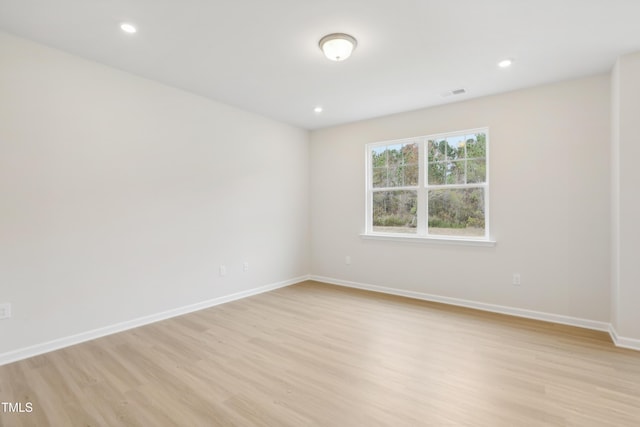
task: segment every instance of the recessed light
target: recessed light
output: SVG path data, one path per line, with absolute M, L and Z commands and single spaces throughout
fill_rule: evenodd
M 314 108 L 314 112 L 317 113 L 321 113 L 323 110 L 324 109 L 320 106 L 318 106 Z
M 500 61 L 499 61 L 497 65 L 501 68 L 506 68 L 510 67 L 513 63 L 513 60 L 508 58 Z
M 120 26 L 120 27 L 123 31 L 127 33 L 132 34 L 137 32 L 137 30 L 135 26 L 129 23 L 122 23 Z

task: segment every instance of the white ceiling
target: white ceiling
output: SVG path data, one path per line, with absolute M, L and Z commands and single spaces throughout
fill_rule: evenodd
M 314 129 L 394 113 L 608 71 L 620 54 L 640 51 L 640 0 L 226 0 L 0 0 L 0 29 L 90 59 L 307 129 Z M 331 32 L 347 32 L 358 39 L 358 46 L 350 60 L 338 63 L 327 60 L 318 48 L 318 39 Z M 125 35 L 118 26 L 125 20 L 139 27 L 136 35 Z M 499 69 L 495 64 L 505 56 L 516 59 L 511 69 Z M 443 99 L 443 92 L 466 87 L 468 94 Z M 318 115 L 312 109 L 320 104 L 325 110 Z

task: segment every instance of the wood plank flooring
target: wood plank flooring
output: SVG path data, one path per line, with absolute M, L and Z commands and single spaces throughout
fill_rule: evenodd
M 316 283 L 303 283 L 164 321 L 0 367 L 0 402 L 32 402 L 32 413 L 0 413 L 0 425 L 9 427 L 32 426 L 505 426 L 640 426 L 640 352 L 615 348 L 604 333 Z

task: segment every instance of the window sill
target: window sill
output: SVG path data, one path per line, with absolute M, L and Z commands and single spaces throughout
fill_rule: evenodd
M 467 246 L 495 247 L 496 241 L 483 238 L 470 238 L 446 236 L 439 237 L 433 236 L 428 237 L 407 235 L 376 233 L 364 233 L 359 236 L 366 240 L 372 240 L 391 241 L 407 243 L 456 245 Z

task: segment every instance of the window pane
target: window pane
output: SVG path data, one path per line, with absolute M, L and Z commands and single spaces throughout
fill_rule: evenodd
M 408 144 L 405 144 L 402 148 L 403 160 L 403 164 L 406 165 L 418 164 L 419 158 L 419 147 L 417 143 L 412 143 Z
M 373 231 L 378 232 L 403 233 L 416 233 L 417 213 L 417 191 L 378 191 L 373 193 L 373 218 Z
M 404 167 L 404 186 L 417 186 L 419 181 L 419 166 L 417 163 L 412 165 L 408 165 Z
M 418 185 L 418 164 L 414 165 L 394 167 L 389 168 L 388 172 L 389 172 L 388 178 L 389 182 L 388 187 L 410 186 L 414 186 Z
M 462 159 L 465 158 L 465 136 L 456 136 L 447 138 L 447 159 L 450 160 Z
M 484 189 L 480 188 L 471 189 L 459 189 L 429 190 L 428 195 L 428 233 L 439 235 L 466 236 L 485 236 Z
M 486 182 L 486 163 L 485 159 L 476 159 L 467 161 L 467 183 L 482 183 Z
M 446 183 L 445 181 L 447 169 L 447 164 L 443 162 L 438 162 L 434 163 L 430 163 L 428 166 L 428 185 L 441 185 Z
M 486 158 L 486 134 L 482 133 L 471 135 L 472 136 L 467 136 L 466 149 L 468 158 Z
M 388 169 L 385 167 L 375 167 L 372 171 L 372 181 L 373 187 L 388 187 L 387 173 Z
M 447 164 L 447 169 L 446 173 L 447 177 L 446 184 L 465 184 L 465 161 L 463 160 L 461 161 L 451 162 Z
M 376 147 L 371 150 L 372 160 L 372 167 L 387 167 L 387 153 L 385 147 Z
M 385 147 L 388 154 L 388 164 L 390 167 L 397 166 L 402 164 L 403 157 L 402 152 L 402 144 L 398 144 L 394 145 Z
M 437 161 L 441 161 L 445 160 L 446 146 L 446 141 L 444 140 L 441 141 L 429 140 L 427 149 L 428 153 L 428 161 L 431 162 Z
M 468 147 L 473 147 L 476 143 L 477 145 L 477 140 L 476 135 L 472 134 L 470 135 L 466 135 L 465 138 L 465 146 Z M 466 156 L 470 157 L 474 157 L 469 154 L 470 153 L 468 149 L 467 151 L 468 155 Z
M 389 187 L 396 187 L 404 185 L 404 169 L 403 165 L 398 167 L 389 167 Z
M 372 176 L 372 188 L 408 186 L 415 186 L 418 184 L 419 156 L 419 145 L 416 143 L 405 143 L 372 148 L 371 152 Z

